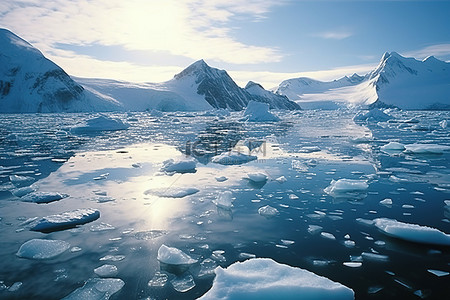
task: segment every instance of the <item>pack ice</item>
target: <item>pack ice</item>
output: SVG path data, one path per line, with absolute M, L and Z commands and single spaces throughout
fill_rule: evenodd
M 173 247 L 169 247 L 163 244 L 164 245 L 161 245 L 158 251 L 157 259 L 161 262 L 170 265 L 188 265 L 196 263 L 197 261 L 179 249 Z
M 450 234 L 447 234 L 435 228 L 413 224 L 400 222 L 396 220 L 385 218 L 378 218 L 374 219 L 374 223 L 377 228 L 384 233 L 389 236 L 408 241 L 413 242 L 420 243 L 437 245 L 450 246 Z
M 293 267 L 275 262 L 271 259 L 265 258 L 256 258 L 241 262 L 237 262 L 224 269 L 221 266 L 215 269 L 216 276 L 213 283 L 213 287 L 205 294 L 199 298 L 203 300 L 212 299 L 287 299 L 354 299 L 354 294 L 353 290 L 341 284 L 303 269 Z
M 260 102 L 258 102 L 251 100 L 248 104 L 246 109 L 244 112 L 244 117 L 247 121 L 256 122 L 274 122 L 281 121 L 279 120 L 281 119 L 269 112 L 269 104 Z
M 35 239 L 34 239 L 28 241 L 21 245 L 21 246 L 16 254 L 18 257 L 32 259 L 48 259 L 53 258 L 61 254 L 70 248 L 70 244 L 64 241 L 60 240 Z
M 90 208 L 86 209 L 79 209 L 72 211 L 66 212 L 59 214 L 47 216 L 34 223 L 30 230 L 34 231 L 38 231 L 46 233 L 71 228 L 90 222 L 94 221 L 100 217 L 100 212 L 95 209 Z
M 67 296 L 62 299 L 65 300 L 76 300 L 80 299 L 87 300 L 107 300 L 114 294 L 121 290 L 125 284 L 123 280 L 114 278 L 91 278 L 86 281 L 84 285 L 71 293 Z
M 112 131 L 123 130 L 128 129 L 129 125 L 116 118 L 112 118 L 105 116 L 101 115 L 101 116 L 84 121 L 77 124 L 70 129 L 70 132 L 74 134 L 86 134 L 93 133 L 101 131 Z

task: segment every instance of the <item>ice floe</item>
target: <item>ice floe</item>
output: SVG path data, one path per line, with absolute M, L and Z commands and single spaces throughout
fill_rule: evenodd
M 164 161 L 162 166 L 161 171 L 171 173 L 192 173 L 196 172 L 196 161 L 193 159 L 182 159 L 178 160 L 170 159 L 165 161 Z
M 422 154 L 441 154 L 445 152 L 450 151 L 450 146 L 435 144 L 429 144 L 413 143 L 415 144 L 411 144 L 405 145 L 405 153 Z
M 35 189 L 33 187 L 29 186 L 25 187 L 23 187 L 11 190 L 11 192 L 14 196 L 19 197 L 23 197 L 25 195 L 35 191 Z
M 262 173 L 250 173 L 248 174 L 247 175 L 247 179 L 253 182 L 258 183 L 262 183 L 267 181 L 268 180 L 268 176 L 266 174 Z
M 226 209 L 230 209 L 233 205 L 233 202 L 234 200 L 232 196 L 232 192 L 228 191 L 226 191 L 219 193 L 219 194 L 216 199 L 215 198 L 212 202 L 218 207 Z
M 156 287 L 160 288 L 165 286 L 167 283 L 169 278 L 167 274 L 157 271 L 152 278 L 148 283 L 148 286 L 151 287 Z
M 196 188 L 167 188 L 169 189 L 161 190 L 148 190 L 143 193 L 148 194 L 152 194 L 160 197 L 167 198 L 182 198 L 196 193 L 200 190 Z
M 219 155 L 215 156 L 211 159 L 212 162 L 224 165 L 238 165 L 246 163 L 257 159 L 257 156 L 249 155 L 239 152 L 235 151 L 231 151 L 229 152 L 225 152 Z
M 160 262 L 170 265 L 188 265 L 193 264 L 197 262 L 197 260 L 192 258 L 188 255 L 179 249 L 173 247 L 169 247 L 163 244 L 164 245 L 161 245 L 158 251 L 157 258 Z
M 303 269 L 293 267 L 275 262 L 271 259 L 263 258 L 256 258 L 241 262 L 237 262 L 224 269 L 219 267 L 215 270 L 216 276 L 213 283 L 213 287 L 199 299 L 205 300 L 210 299 L 320 299 L 354 299 L 354 292 L 349 288 L 341 284 Z
M 439 277 L 448 276 L 450 273 L 446 271 L 436 270 L 432 269 L 428 269 L 427 271 L 432 274 Z
M 450 246 L 450 234 L 447 234 L 435 228 L 413 224 L 400 222 L 396 220 L 385 218 L 378 218 L 374 220 L 375 226 L 381 231 L 387 235 L 393 237 L 412 242 L 437 245 Z
M 377 122 L 382 122 L 387 121 L 393 118 L 393 117 L 387 114 L 383 111 L 379 109 L 372 109 L 368 111 L 362 111 L 356 114 L 353 118 L 354 121 L 359 122 L 357 121 Z
M 94 268 L 94 273 L 101 277 L 113 277 L 117 275 L 118 274 L 118 270 L 116 266 L 114 265 L 109 264 L 105 264 L 101 266 L 95 269 Z
M 404 151 L 405 149 L 405 145 L 398 142 L 389 142 L 389 143 L 380 147 L 381 150 L 385 152 L 389 152 Z
M 279 211 L 275 208 L 268 205 L 261 207 L 258 209 L 258 213 L 262 216 L 267 217 L 273 217 L 279 214 Z
M 41 204 L 42 203 L 48 203 L 60 200 L 69 197 L 69 195 L 55 192 L 31 192 L 20 198 L 21 201 L 28 202 L 32 202 Z
M 110 131 L 125 130 L 130 126 L 118 119 L 105 116 L 101 114 L 101 116 L 84 121 L 77 124 L 70 129 L 70 132 L 74 134 L 86 134 L 93 133 L 101 131 Z
M 177 277 L 176 277 L 170 281 L 174 289 L 178 292 L 183 293 L 188 291 L 192 289 L 196 286 L 193 276 L 190 274 L 186 273 L 182 275 Z
M 90 208 L 86 209 L 79 209 L 72 211 L 70 211 L 59 214 L 47 216 L 41 219 L 29 229 L 33 231 L 48 232 L 62 230 L 75 227 L 78 225 L 80 225 L 94 221 L 100 217 L 100 212 L 95 209 Z
M 61 254 L 70 248 L 70 244 L 62 240 L 33 239 L 28 241 L 21 245 L 21 246 L 16 254 L 18 257 L 32 259 L 50 259 L 55 257 Z
M 71 293 L 67 296 L 62 299 L 65 300 L 77 300 L 81 299 L 86 300 L 107 300 L 114 294 L 121 290 L 125 284 L 123 280 L 114 278 L 91 278 L 86 281 L 84 285 Z
M 332 180 L 329 186 L 324 189 L 326 193 L 334 197 L 345 197 L 349 195 L 347 194 L 353 193 L 357 193 L 364 192 L 369 186 L 366 180 L 341 179 L 337 180 Z
M 245 120 L 252 122 L 275 122 L 280 121 L 280 118 L 276 116 L 269 112 L 269 104 L 260 102 L 252 101 L 250 101 L 247 106 L 246 110 L 244 112 L 244 116 Z

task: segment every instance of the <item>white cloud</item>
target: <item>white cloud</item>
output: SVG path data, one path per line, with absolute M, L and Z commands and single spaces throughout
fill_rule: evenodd
M 408 56 L 414 57 L 420 59 L 426 58 L 428 56 L 436 56 L 437 58 L 442 57 L 448 57 L 450 54 L 450 44 L 435 44 L 437 45 L 432 45 L 421 49 L 407 52 L 403 53 L 403 55 Z
M 326 32 L 322 32 L 314 34 L 313 35 L 313 36 L 318 37 L 325 39 L 342 40 L 352 36 L 354 34 L 348 31 L 328 31 Z

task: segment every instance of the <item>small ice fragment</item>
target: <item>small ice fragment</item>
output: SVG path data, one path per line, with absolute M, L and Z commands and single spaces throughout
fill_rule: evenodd
M 340 197 L 346 197 L 350 193 L 357 193 L 365 191 L 369 186 L 366 180 L 341 179 L 337 180 L 338 181 L 332 180 L 329 186 L 324 189 L 324 192 L 331 196 L 339 198 Z
M 117 275 L 118 274 L 118 270 L 116 266 L 115 265 L 105 264 L 101 266 L 95 269 L 94 268 L 94 273 L 101 277 L 113 277 Z
M 290 194 L 289 197 L 290 200 L 295 200 L 300 198 L 298 196 L 294 194 Z
M 362 266 L 362 263 L 360 262 L 344 262 L 343 265 L 349 267 L 353 268 L 357 268 Z
M 35 191 L 35 189 L 33 187 L 29 186 L 25 187 L 18 188 L 11 190 L 11 192 L 14 196 L 19 197 L 21 197 L 27 194 Z
M 289 240 L 287 240 L 281 239 L 281 243 L 284 245 L 288 245 L 287 246 L 291 245 L 295 243 L 295 241 Z
M 256 256 L 255 254 L 243 252 L 239 254 L 239 258 L 242 259 L 246 259 L 255 258 Z
M 34 177 L 15 175 L 10 175 L 9 178 L 11 182 L 14 186 L 21 186 L 29 184 L 34 181 Z
M 257 156 L 249 155 L 239 152 L 235 151 L 231 151 L 229 152 L 225 152 L 217 156 L 215 156 L 210 160 L 214 163 L 216 163 L 224 165 L 238 165 L 246 163 L 257 159 Z
M 226 252 L 222 250 L 217 250 L 213 251 L 213 252 L 211 256 L 211 258 L 218 262 L 226 262 L 226 258 L 223 254 Z
M 76 247 L 72 247 L 70 250 L 70 252 L 74 253 L 78 252 L 82 250 L 82 248 L 78 247 L 74 246 Z
M 173 247 L 169 247 L 163 244 L 164 245 L 161 245 L 158 251 L 157 259 L 161 262 L 170 265 L 188 265 L 196 263 L 197 261 L 179 249 Z
M 351 238 L 349 234 L 347 234 L 343 237 L 346 239 L 350 239 Z
M 427 271 L 434 275 L 439 276 L 437 277 L 441 277 L 449 275 L 450 273 L 446 271 L 436 270 L 432 269 L 428 269 Z
M 313 235 L 318 234 L 323 228 L 323 227 L 316 225 L 308 225 L 308 233 L 312 234 Z
M 20 289 L 23 284 L 22 282 L 16 282 L 12 284 L 8 289 L 9 292 L 15 292 Z
M 16 254 L 18 257 L 30 259 L 50 259 L 55 257 L 61 254 L 70 248 L 70 244 L 64 241 L 60 240 L 35 239 L 34 239 L 28 241 L 21 245 L 21 246 Z
M 266 182 L 268 178 L 266 174 L 262 173 L 251 173 L 247 174 L 247 179 L 248 179 L 253 182 L 258 183 Z
M 330 233 L 326 232 L 321 232 L 321 234 L 320 232 L 321 236 L 327 239 L 334 240 L 336 239 L 334 235 Z
M 219 176 L 221 177 L 215 177 L 216 181 L 220 182 L 224 182 L 224 181 L 228 180 L 228 178 L 224 176 Z
M 163 166 L 160 171 L 171 173 L 195 173 L 196 171 L 196 161 L 193 159 L 188 159 L 180 160 L 176 161 L 172 159 L 170 159 L 163 162 Z
M 109 278 L 89 278 L 83 286 L 75 290 L 67 296 L 61 300 L 77 300 L 81 299 L 90 300 L 107 300 L 114 294 L 121 290 L 125 283 L 121 279 Z
M 381 247 L 385 246 L 386 243 L 384 241 L 378 240 L 374 242 L 374 244 Z
M 281 184 L 287 182 L 287 180 L 285 176 L 281 176 L 277 178 L 276 177 L 275 181 Z
M 354 220 L 356 221 L 356 222 L 362 225 L 369 226 L 371 226 L 375 223 L 373 222 L 375 221 L 361 218 L 358 218 Z
M 401 206 L 403 207 L 402 208 L 408 209 L 412 209 L 416 208 L 412 205 L 405 204 Z
M 102 131 L 110 131 L 125 130 L 130 126 L 119 119 L 109 117 L 102 115 L 98 117 L 92 118 L 77 124 L 70 129 L 71 134 L 90 134 Z
M 393 118 L 393 117 L 385 113 L 383 110 L 374 108 L 368 111 L 362 111 L 358 113 L 353 117 L 353 121 L 358 122 L 364 122 L 362 121 L 371 122 L 384 122 L 389 120 Z
M 398 151 L 404 151 L 405 149 L 405 145 L 402 144 L 397 142 L 389 142 L 389 143 L 385 145 L 380 148 L 382 151 L 386 152 L 393 151 L 391 152 Z
M 424 144 L 417 143 L 413 144 L 405 145 L 405 153 L 420 154 L 441 154 L 445 152 L 450 151 L 450 146 L 435 144 Z
M 200 263 L 200 270 L 198 276 L 198 277 L 209 276 L 214 275 L 214 271 L 217 266 L 217 263 L 213 260 L 211 258 L 207 258 Z M 241 257 L 241 255 L 238 256 L 241 258 L 245 258 L 246 257 Z
M 368 252 L 364 252 L 360 255 L 366 260 L 371 260 L 375 261 L 386 262 L 389 260 L 388 256 L 374 253 Z
M 91 225 L 90 230 L 92 232 L 97 232 L 109 230 L 114 230 L 115 228 L 115 227 L 107 223 L 101 222 L 101 223 L 93 225 Z
M 217 207 L 225 209 L 231 209 L 233 206 L 233 202 L 234 200 L 232 196 L 232 192 L 228 191 L 224 191 L 224 192 L 219 193 L 218 197 L 214 200 L 212 201 Z
M 344 243 L 345 246 L 349 248 L 355 247 L 356 244 L 355 241 L 351 240 L 345 240 Z
M 439 122 L 439 125 L 442 127 L 440 128 L 446 129 L 448 125 L 448 121 L 447 120 L 443 120 Z
M 369 287 L 368 290 L 368 294 L 375 294 L 383 289 L 383 287 L 379 286 L 371 286 L 373 287 Z
M 392 199 L 388 198 L 384 199 L 379 202 L 381 205 L 388 206 L 388 207 L 392 205 L 393 204 Z
M 98 260 L 103 261 L 114 261 L 114 262 L 123 260 L 124 258 L 125 260 L 125 255 L 106 255 Z
M 168 280 L 168 275 L 164 273 L 157 271 L 152 278 L 148 283 L 148 286 L 160 288 L 165 286 Z
M 184 273 L 186 274 L 181 276 L 173 279 L 170 282 L 175 290 L 181 293 L 187 292 L 195 287 L 195 284 L 193 276 L 187 273 Z
M 151 230 L 147 231 L 144 231 L 135 233 L 134 237 L 138 240 L 152 240 L 162 236 L 168 233 L 167 231 L 161 230 Z
M 258 213 L 262 216 L 267 217 L 273 217 L 279 214 L 279 211 L 275 208 L 268 205 L 261 207 L 258 209 Z

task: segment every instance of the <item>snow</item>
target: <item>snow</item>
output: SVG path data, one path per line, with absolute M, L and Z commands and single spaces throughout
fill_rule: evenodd
M 303 269 L 293 267 L 283 264 L 279 264 L 271 259 L 263 258 L 255 258 L 242 262 L 237 262 L 231 265 L 226 269 L 219 267 L 215 270 L 216 276 L 213 283 L 213 287 L 199 299 L 205 300 L 210 299 L 303 299 L 354 299 L 354 292 L 349 288 L 341 284 Z
M 216 206 L 222 208 L 226 209 L 230 209 L 233 205 L 233 202 L 234 200 L 232 196 L 232 192 L 228 191 L 223 191 L 225 192 L 221 192 L 213 202 Z
M 405 145 L 397 142 L 389 142 L 389 143 L 380 147 L 381 150 L 385 152 L 394 151 L 404 151 L 405 149 Z
M 178 173 L 192 173 L 196 171 L 196 161 L 193 159 L 182 159 L 178 160 L 170 159 L 163 162 L 163 166 L 160 171 L 166 172 L 173 173 L 171 172 Z
M 442 154 L 442 153 L 450 151 L 450 146 L 435 144 L 428 144 L 414 143 L 416 144 L 411 144 L 405 145 L 405 153 L 424 154 Z
M 385 113 L 383 110 L 379 109 L 372 109 L 368 111 L 362 111 L 356 114 L 353 119 L 356 122 L 360 122 L 364 121 L 371 122 L 384 122 L 389 120 L 393 118 L 393 117 Z
M 165 198 L 182 198 L 196 193 L 200 190 L 196 188 L 167 188 L 169 189 L 161 190 L 148 190 L 144 193 L 147 194 L 152 194 Z
M 60 240 L 35 239 L 34 239 L 28 241 L 21 245 L 21 246 L 16 254 L 18 257 L 30 259 L 50 259 L 55 257 L 61 254 L 70 248 L 70 244 L 64 241 Z
M 94 273 L 101 277 L 112 277 L 117 275 L 118 274 L 118 270 L 116 266 L 115 265 L 105 264 L 101 266 L 95 269 L 94 268 Z
M 400 222 L 396 220 L 385 218 L 378 218 L 374 219 L 374 223 L 377 228 L 384 233 L 389 236 L 408 241 L 412 242 L 437 245 L 450 246 L 450 234 L 447 234 L 435 228 L 413 224 Z
M 109 117 L 102 115 L 98 117 L 92 118 L 78 124 L 77 124 L 70 129 L 70 132 L 74 134 L 87 134 L 94 133 L 102 131 L 110 131 L 125 130 L 130 126 L 119 119 Z
M 45 217 L 36 222 L 30 229 L 31 231 L 49 232 L 67 229 L 80 225 L 94 221 L 100 217 L 100 212 L 95 209 L 89 208 L 87 209 L 79 209 Z
M 247 107 L 244 112 L 244 117 L 247 121 L 256 122 L 274 122 L 281 121 L 279 120 L 281 119 L 269 112 L 269 104 L 254 101 L 250 101 L 247 106 Z
M 197 263 L 197 260 L 192 258 L 188 255 L 179 249 L 173 247 L 169 247 L 163 244 L 164 245 L 161 245 L 158 251 L 157 258 L 160 262 L 170 265 L 188 265 L 192 264 Z
M 125 284 L 123 280 L 119 279 L 111 278 L 90 278 L 85 282 L 83 286 L 77 289 L 61 300 L 76 300 L 80 299 L 87 300 L 107 300 L 114 294 L 121 290 Z
M 263 173 L 251 173 L 247 174 L 247 179 L 248 179 L 253 182 L 258 183 L 266 182 L 268 179 L 267 175 Z
M 325 192 L 330 195 L 334 196 L 345 195 L 346 193 L 357 192 L 361 192 L 366 190 L 369 186 L 366 180 L 341 179 L 337 180 L 338 181 L 333 180 L 331 181 L 329 186 L 324 189 Z
M 33 192 L 21 197 L 21 201 L 27 202 L 42 203 L 48 203 L 60 200 L 64 198 L 69 197 L 69 196 L 70 195 L 53 192 Z
M 257 156 L 249 155 L 240 152 L 234 151 L 228 151 L 230 152 L 225 152 L 219 155 L 215 156 L 211 159 L 212 162 L 224 165 L 237 165 L 246 163 L 257 159 L 258 157 Z
M 258 209 L 258 213 L 262 216 L 270 218 L 271 217 L 273 217 L 279 214 L 279 211 L 275 208 L 268 205 L 261 207 Z

